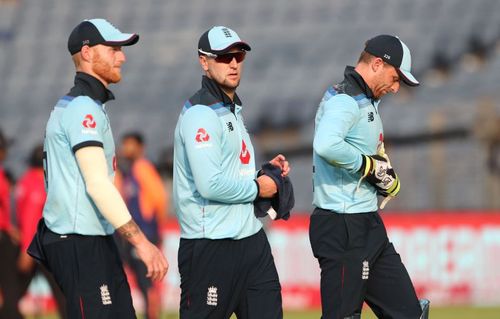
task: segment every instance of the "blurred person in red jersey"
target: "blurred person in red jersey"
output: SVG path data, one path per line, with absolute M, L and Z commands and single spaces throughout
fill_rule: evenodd
M 43 145 L 37 145 L 34 148 L 29 159 L 29 167 L 17 183 L 15 191 L 16 215 L 19 229 L 20 249 L 19 255 L 17 259 L 18 278 L 19 292 L 18 299 L 22 298 L 26 292 L 34 276 L 40 271 L 48 282 L 55 298 L 59 311 L 60 318 L 67 318 L 65 310 L 65 301 L 64 296 L 50 273 L 46 270 L 44 266 L 35 262 L 26 252 L 29 245 L 37 229 L 37 222 L 41 218 L 46 197 L 43 166 Z
M 136 132 L 129 132 L 122 137 L 115 182 L 133 218 L 149 240 L 154 244 L 161 248 L 160 228 L 166 218 L 167 195 L 161 178 L 154 165 L 145 158 L 145 144 L 143 134 Z M 147 269 L 138 257 L 132 245 L 115 235 L 123 262 L 128 265 L 132 272 L 141 291 L 145 305 L 145 318 L 150 319 L 160 318 L 161 302 L 159 290 L 159 285 L 155 285 L 150 278 L 146 277 Z
M 16 263 L 12 261 L 16 260 L 18 252 L 18 234 L 17 229 L 11 224 L 11 207 L 10 203 L 11 187 L 8 176 L 4 168 L 3 163 L 7 156 L 8 141 L 0 129 L 0 261 L 0 319 L 17 319 L 22 317 L 17 307 L 16 280 Z

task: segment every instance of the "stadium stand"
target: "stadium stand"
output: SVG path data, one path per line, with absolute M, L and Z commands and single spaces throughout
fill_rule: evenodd
M 377 0 L 326 1 L 322 0 L 235 1 L 231 0 L 170 1 L 152 0 L 138 2 L 133 0 L 85 1 L 25 0 L 17 2 L 0 3 L 0 125 L 6 133 L 16 138 L 7 163 L 16 173 L 22 169 L 22 160 L 34 144 L 42 140 L 49 112 L 57 98 L 68 90 L 73 76 L 73 69 L 66 47 L 67 34 L 78 21 L 91 17 L 105 17 L 127 31 L 135 31 L 141 34 L 140 45 L 125 50 L 129 61 L 125 64 L 123 84 L 112 88 L 117 98 L 108 108 L 116 137 L 130 129 L 142 129 L 148 140 L 153 158 L 172 145 L 174 128 L 182 103 L 199 87 L 200 71 L 196 59 L 196 45 L 199 35 L 213 24 L 233 26 L 253 47 L 248 56 L 245 73 L 239 93 L 245 106 L 244 116 L 249 124 L 248 129 L 257 136 L 268 136 L 277 143 L 263 148 L 262 157 L 274 150 L 292 151 L 293 178 L 296 182 L 297 210 L 308 212 L 311 208 L 310 156 L 314 116 L 317 105 L 327 86 L 340 80 L 345 65 L 355 63 L 364 41 L 377 34 L 388 33 L 399 35 L 412 50 L 415 73 L 423 83 L 417 90 L 407 90 L 383 103 L 382 110 L 386 134 L 393 163 L 397 166 L 403 182 L 401 199 L 390 204 L 390 209 L 487 208 L 500 203 L 484 200 L 484 192 L 491 193 L 482 182 L 490 174 L 484 162 L 488 156 L 470 131 L 477 117 L 477 106 L 484 97 L 499 99 L 500 55 L 496 48 L 500 35 L 500 0 Z M 452 131 L 439 142 L 425 143 L 419 137 Z M 286 149 L 280 149 L 283 131 L 293 135 Z M 470 68 L 471 54 L 479 55 L 477 66 Z M 429 163 L 449 172 L 441 176 Z M 444 73 L 443 80 L 437 83 L 435 70 Z M 496 114 L 500 113 L 499 102 L 494 102 Z M 435 145 L 440 145 L 441 155 L 436 155 Z

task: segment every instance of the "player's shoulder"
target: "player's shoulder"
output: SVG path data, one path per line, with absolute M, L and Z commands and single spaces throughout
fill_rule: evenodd
M 341 106 L 352 107 L 357 107 L 358 104 L 356 100 L 357 96 L 353 96 L 349 94 L 342 90 L 337 90 L 335 86 L 331 86 L 327 91 L 324 98 L 325 106 L 330 107 L 337 107 Z
M 103 123 L 108 121 L 100 104 L 88 96 L 81 95 L 76 97 L 67 96 L 68 102 L 60 115 L 60 123 L 63 127 L 72 126 L 76 123 L 87 123 L 83 126 L 88 125 L 93 126 L 95 122 Z
M 146 158 L 143 158 L 139 159 L 134 163 L 133 170 L 137 177 L 147 179 L 155 178 L 154 177 L 159 175 L 157 170 L 153 163 L 146 159 Z
M 88 96 L 84 95 L 80 95 L 80 96 L 73 97 L 69 97 L 70 99 L 67 108 L 70 109 L 74 110 L 78 107 L 83 108 L 81 107 L 99 110 L 102 107 L 99 103 Z
M 67 97 L 69 99 L 64 111 L 64 117 L 68 117 L 85 115 L 90 114 L 94 117 L 103 117 L 103 112 L 102 105 L 88 96 L 82 95 L 75 97 Z
M 224 104 L 215 97 L 206 89 L 202 88 L 186 101 L 183 108 L 183 115 L 193 117 L 218 116 L 224 115 L 230 112 L 228 108 L 224 106 Z
M 154 170 L 156 169 L 154 165 L 148 159 L 144 158 L 139 158 L 141 159 L 137 159 L 134 164 L 134 169 L 136 169 L 140 172 L 146 170 Z
M 349 100 L 352 103 L 359 103 L 359 102 L 367 99 L 366 94 L 359 87 L 359 86 L 355 84 L 345 80 L 328 88 L 327 93 L 331 96 L 345 101 Z
M 208 89 L 203 87 L 190 97 L 186 103 L 188 103 L 192 105 L 200 105 L 211 106 L 220 103 L 219 99 L 217 99 L 213 94 L 212 95 Z

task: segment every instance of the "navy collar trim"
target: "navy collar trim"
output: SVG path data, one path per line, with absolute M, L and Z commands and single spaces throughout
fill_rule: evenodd
M 372 90 L 370 89 L 360 74 L 351 66 L 346 66 L 344 73 L 345 80 L 357 86 L 361 92 L 365 94 L 368 99 L 375 100 Z
M 218 100 L 224 104 L 224 106 L 230 106 L 232 112 L 234 113 L 234 105 L 236 104 L 241 106 L 242 104 L 241 100 L 240 99 L 236 93 L 235 92 L 234 99 L 235 100 L 231 100 L 224 92 L 216 82 L 206 76 L 202 76 L 202 87 L 206 89 Z
M 107 89 L 101 81 L 94 77 L 86 73 L 82 72 L 77 72 L 75 76 L 74 83 L 75 85 L 66 96 L 71 96 L 75 97 L 83 95 L 88 96 L 94 100 L 98 101 L 103 104 L 110 100 L 114 100 L 115 99 L 114 95 L 111 91 Z

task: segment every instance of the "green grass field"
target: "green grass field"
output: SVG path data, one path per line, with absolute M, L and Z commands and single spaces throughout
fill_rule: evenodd
M 479 307 L 481 308 L 473 307 L 438 307 L 432 308 L 431 306 L 430 319 L 496 319 L 500 318 L 500 307 Z M 286 312 L 284 316 L 285 319 L 320 319 L 320 311 L 304 311 L 302 312 Z M 362 319 L 374 319 L 376 318 L 370 310 L 367 309 L 363 311 Z M 36 317 L 32 316 L 27 319 L 57 319 L 57 316 L 38 316 Z M 178 319 L 178 314 L 164 314 L 161 319 Z M 139 319 L 143 319 L 140 315 Z
M 477 308 L 467 307 L 447 307 L 431 308 L 429 319 L 434 319 L 500 319 L 500 307 Z M 320 319 L 320 312 L 309 311 L 307 312 L 290 312 L 285 314 L 284 319 Z M 362 318 L 365 319 L 376 319 L 375 315 L 368 309 L 363 311 Z

